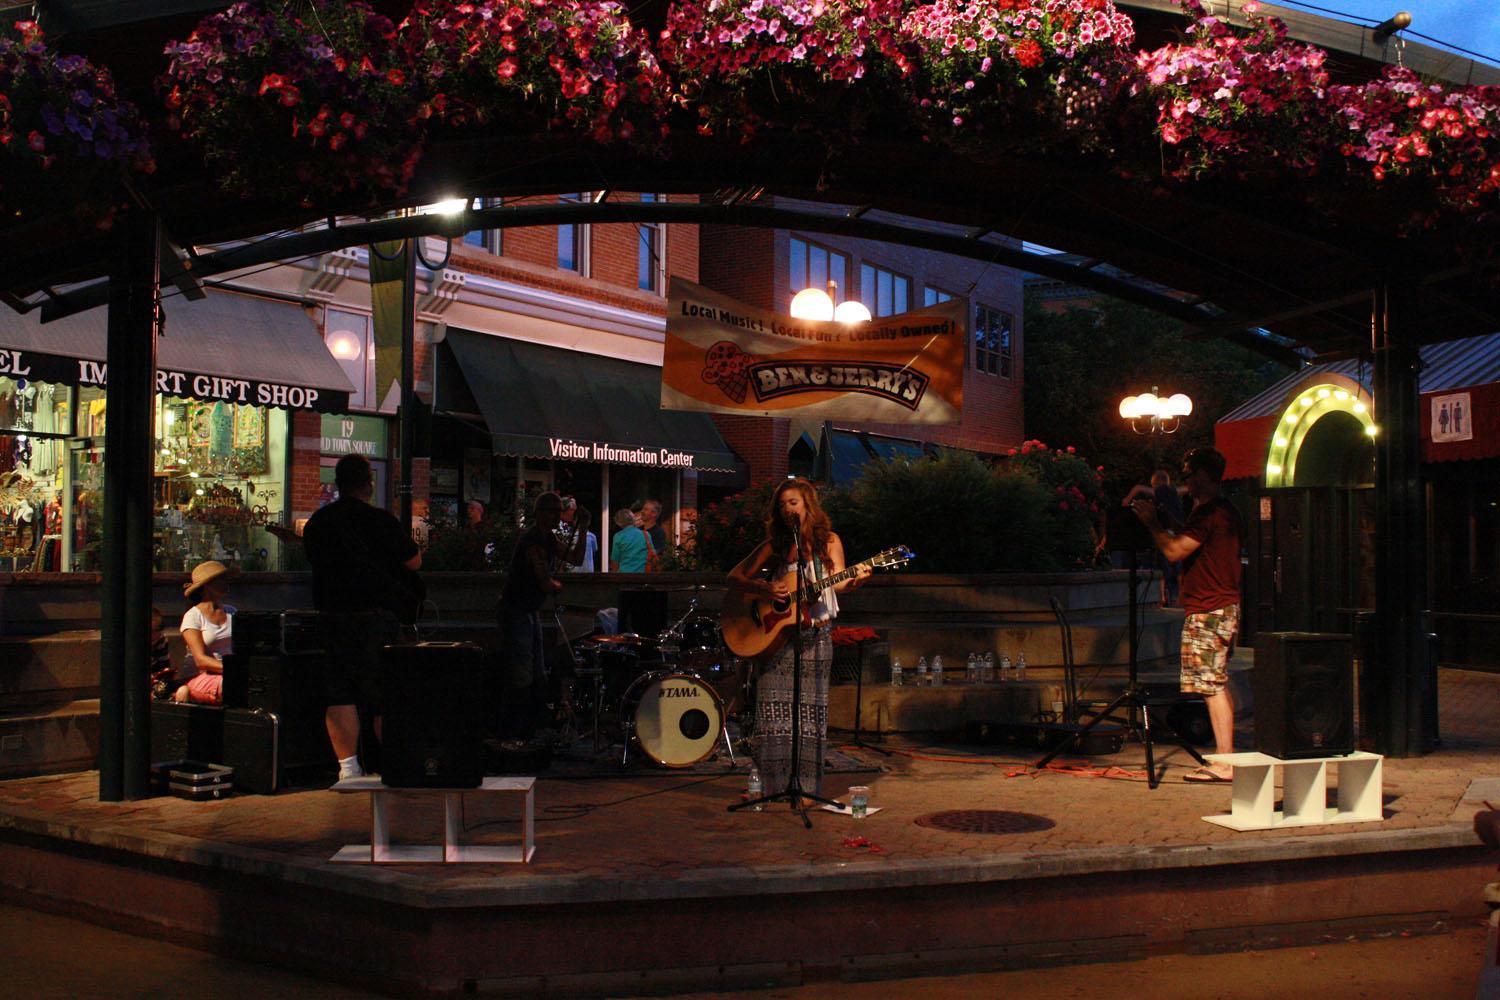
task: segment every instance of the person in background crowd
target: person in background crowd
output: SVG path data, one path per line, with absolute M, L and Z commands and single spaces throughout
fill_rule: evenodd
M 658 562 L 668 552 L 668 540 L 665 528 L 661 523 L 662 503 L 654 499 L 647 499 L 642 505 L 640 511 L 640 526 L 650 540 L 654 557 L 647 568 L 651 571 L 656 571 Z
M 469 500 L 466 505 L 466 524 L 472 530 L 478 529 L 482 525 L 485 515 L 485 508 L 483 502 L 476 500 Z
M 413 624 L 424 593 L 420 576 L 421 552 L 413 539 L 392 514 L 371 505 L 374 477 L 368 459 L 353 453 L 340 459 L 334 471 L 340 499 L 316 511 L 304 527 L 303 540 L 312 571 L 313 594 L 326 642 L 325 680 L 328 700 L 325 721 L 339 766 L 339 780 L 364 775 L 359 759 L 360 709 L 369 712 L 377 740 L 381 735 L 383 706 L 380 648 L 397 640 L 401 624 Z
M 1200 447 L 1187 453 L 1181 471 L 1195 505 L 1180 533 L 1162 524 L 1154 501 L 1140 496 L 1131 507 L 1150 531 L 1157 547 L 1168 559 L 1184 561 L 1181 594 L 1186 613 L 1181 636 L 1181 690 L 1202 694 L 1208 709 L 1218 755 L 1233 753 L 1234 703 L 1228 683 L 1228 662 L 1239 626 L 1241 558 L 1246 529 L 1235 507 L 1222 496 L 1221 480 L 1226 464 L 1225 457 L 1214 448 Z M 1198 782 L 1223 782 L 1232 780 L 1232 767 L 1217 764 L 1201 766 L 1186 776 L 1186 780 Z
M 564 587 L 556 576 L 562 564 L 581 562 L 591 515 L 586 509 L 577 509 L 574 522 L 579 530 L 570 549 L 556 535 L 563 513 L 563 500 L 557 493 L 548 491 L 537 497 L 530 525 L 517 540 L 498 607 L 498 619 L 504 674 L 500 727 L 502 741 L 529 740 L 534 735 L 543 702 L 546 677 L 540 611 L 547 598 Z
M 1180 530 L 1185 520 L 1180 496 L 1176 487 L 1172 484 L 1170 472 L 1165 469 L 1158 469 L 1151 475 L 1150 486 L 1135 485 L 1122 503 L 1129 508 L 1137 498 L 1148 498 L 1154 503 L 1159 521 L 1167 528 L 1174 531 Z M 1162 572 L 1160 602 L 1162 607 L 1169 607 L 1177 602 L 1181 567 L 1179 562 L 1169 560 L 1162 553 L 1156 552 L 1157 563 Z
M 591 573 L 595 572 L 598 544 L 597 534 L 586 528 L 580 528 L 577 524 L 578 505 L 576 498 L 569 496 L 562 497 L 563 509 L 557 534 L 567 548 L 572 549 L 575 533 L 582 531 L 585 539 L 585 544 L 581 561 L 575 564 L 569 563 L 565 565 L 565 571 Z
M 229 579 L 238 574 L 238 570 L 229 568 L 217 561 L 210 560 L 195 566 L 188 583 L 184 585 L 184 596 L 193 601 L 182 619 L 180 631 L 187 649 L 189 666 L 197 672 L 174 695 L 174 701 L 216 705 L 222 704 L 223 656 L 232 651 L 232 621 L 235 609 L 226 603 Z
M 612 572 L 645 573 L 655 553 L 649 538 L 639 526 L 635 514 L 628 509 L 622 509 L 615 516 L 615 522 L 619 529 L 611 540 L 610 553 L 610 567 Z

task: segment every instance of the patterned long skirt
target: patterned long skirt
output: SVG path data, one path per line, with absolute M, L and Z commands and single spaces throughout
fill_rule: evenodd
M 788 641 L 758 680 L 755 726 L 754 757 L 767 795 L 787 790 L 792 764 L 792 707 L 794 646 Z M 827 726 L 829 686 L 832 656 L 831 631 L 827 625 L 804 631 L 801 677 L 801 701 L 798 724 L 801 735 L 797 773 L 802 791 L 820 794 Z

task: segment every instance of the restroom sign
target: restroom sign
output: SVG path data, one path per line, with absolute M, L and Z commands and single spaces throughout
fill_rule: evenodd
M 1431 400 L 1431 440 L 1435 443 L 1473 440 L 1473 413 L 1469 392 L 1435 396 Z

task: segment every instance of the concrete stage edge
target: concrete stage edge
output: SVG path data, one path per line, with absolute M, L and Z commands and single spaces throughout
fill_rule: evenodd
M 0 814 L 0 894 L 26 905 L 333 979 L 401 993 L 612 994 L 786 986 L 826 979 L 861 980 L 1139 957 L 1151 952 L 1269 947 L 1373 933 L 1437 931 L 1484 915 L 1480 888 L 1493 877 L 1495 861 L 1474 839 L 1469 817 L 1494 790 L 1494 779 L 1475 781 L 1447 825 L 1401 830 L 1366 829 L 1315 836 L 1258 837 L 1212 846 L 1101 849 L 969 859 L 722 869 L 624 882 L 569 876 L 447 877 L 439 887 L 420 868 L 336 865 L 163 833 L 145 838 L 103 825 L 73 825 L 13 808 Z

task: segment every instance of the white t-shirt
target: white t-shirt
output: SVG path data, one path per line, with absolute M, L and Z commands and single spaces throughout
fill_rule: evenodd
M 224 605 L 226 617 L 222 625 L 214 623 L 204 614 L 199 605 L 194 605 L 185 613 L 180 625 L 180 631 L 195 629 L 200 630 L 207 653 L 221 660 L 226 653 L 232 652 L 232 626 L 235 607 Z M 198 673 L 198 667 L 189 653 L 186 664 L 190 675 Z
M 586 534 L 585 550 L 580 564 L 568 566 L 568 572 L 584 572 L 591 573 L 595 571 L 598 545 L 598 539 L 594 532 L 590 531 Z

